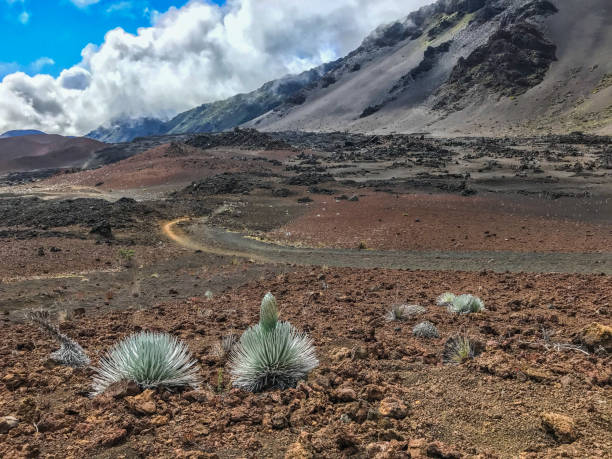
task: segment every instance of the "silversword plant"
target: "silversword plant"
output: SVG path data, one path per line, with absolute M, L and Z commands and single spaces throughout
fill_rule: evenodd
M 60 348 L 50 354 L 50 359 L 58 363 L 76 368 L 86 367 L 90 364 L 90 360 L 87 354 L 79 344 L 61 332 L 58 325 L 54 323 L 49 312 L 45 310 L 28 311 L 25 315 L 27 319 L 36 324 L 45 332 L 60 344 Z
M 276 301 L 272 293 L 267 293 L 262 301 L 260 311 L 260 322 L 246 330 L 235 347 L 230 360 L 230 371 L 234 387 L 253 392 L 276 388 L 283 389 L 295 386 L 299 380 L 306 378 L 309 372 L 318 366 L 315 350 L 309 337 L 295 329 L 290 323 L 279 321 L 279 314 Z
M 483 301 L 479 298 L 475 296 L 468 294 L 464 294 L 462 295 L 456 296 L 453 300 L 447 307 L 450 312 L 462 314 L 467 314 L 471 313 L 480 312 L 484 310 L 484 305 Z
M 126 380 L 135 382 L 142 388 L 151 388 L 160 387 L 173 388 L 189 386 L 197 389 L 200 385 L 199 367 L 185 344 L 169 334 L 153 332 L 141 332 L 131 335 L 117 344 L 100 360 L 93 382 L 93 395 L 97 395 L 103 392 L 113 383 Z

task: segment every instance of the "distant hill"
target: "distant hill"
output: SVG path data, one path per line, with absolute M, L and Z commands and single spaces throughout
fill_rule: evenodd
M 45 133 L 41 131 L 37 130 L 13 130 L 3 133 L 5 134 L 0 135 L 0 139 L 5 138 L 18 137 L 22 136 L 35 135 L 45 135 Z
M 18 172 L 77 167 L 82 167 L 93 157 L 95 152 L 105 147 L 105 144 L 92 139 L 67 137 L 56 135 L 37 134 L 15 137 L 0 138 L 0 175 L 12 172 Z

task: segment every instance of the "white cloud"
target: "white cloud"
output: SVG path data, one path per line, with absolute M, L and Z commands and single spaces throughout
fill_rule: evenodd
M 29 67 L 33 71 L 31 72 L 37 73 L 41 71 L 45 66 L 54 65 L 55 61 L 52 59 L 48 57 L 42 57 L 31 63 Z
M 18 16 L 18 20 L 24 25 L 28 23 L 30 18 L 30 14 L 26 11 L 24 11 Z
M 112 13 L 119 12 L 123 12 L 130 11 L 133 7 L 133 5 L 131 1 L 121 1 L 112 4 L 107 7 L 105 11 L 109 14 Z
M 88 45 L 82 50 L 82 62 L 77 66 L 64 70 L 58 78 L 45 75 L 29 76 L 20 72 L 6 76 L 0 84 L 0 131 L 25 127 L 73 135 L 83 134 L 114 118 L 122 116 L 150 116 L 167 117 L 200 104 L 255 89 L 265 82 L 291 72 L 299 72 L 340 56 L 357 47 L 363 38 L 380 24 L 398 19 L 431 0 L 309 0 L 231 0 L 222 8 L 203 0 L 193 0 L 182 8 L 173 8 L 155 18 L 152 27 L 139 29 L 136 35 L 128 33 L 119 28 L 109 31 L 100 46 Z M 89 0 L 72 1 L 76 4 L 93 3 Z
M 70 0 L 71 2 L 72 3 L 78 7 L 81 8 L 85 7 L 89 5 L 98 3 L 101 0 Z

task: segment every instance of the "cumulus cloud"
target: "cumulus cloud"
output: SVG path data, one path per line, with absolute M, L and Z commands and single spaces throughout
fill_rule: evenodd
M 90 73 L 87 69 L 80 67 L 74 67 L 62 71 L 59 78 L 59 82 L 62 88 L 82 91 L 88 88 L 90 84 L 92 78 Z
M 309 0 L 229 0 L 223 8 L 203 0 L 193 0 L 181 8 L 173 8 L 156 17 L 153 26 L 139 29 L 137 34 L 130 34 L 119 28 L 109 31 L 101 45 L 87 45 L 82 52 L 82 60 L 77 66 L 64 70 L 57 79 L 47 75 L 30 76 L 20 72 L 7 75 L 0 84 L 0 131 L 25 127 L 73 135 L 83 134 L 114 118 L 149 116 L 167 118 L 197 105 L 255 89 L 265 82 L 290 73 L 299 72 L 341 56 L 358 46 L 362 39 L 380 24 L 399 19 L 430 0 Z M 92 3 L 91 0 L 72 0 L 76 4 Z

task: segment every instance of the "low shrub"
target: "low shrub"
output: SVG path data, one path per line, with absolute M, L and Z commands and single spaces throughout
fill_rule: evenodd
M 455 336 L 446 341 L 443 356 L 443 362 L 450 364 L 461 364 L 468 360 L 472 359 L 476 356 L 481 353 L 481 344 L 472 340 L 466 336 Z
M 389 312 L 385 315 L 385 319 L 389 321 L 398 321 L 407 320 L 412 317 L 417 315 L 424 314 L 427 310 L 423 307 L 418 305 L 396 304 L 391 307 Z
M 82 347 L 76 342 L 60 331 L 58 325 L 54 323 L 49 312 L 44 310 L 37 310 L 35 311 L 30 311 L 26 313 L 26 318 L 40 327 L 45 332 L 60 344 L 60 348 L 50 354 L 50 358 L 54 361 L 58 363 L 76 368 L 87 367 L 90 363 L 90 359 Z
M 412 331 L 414 336 L 425 338 L 439 338 L 439 333 L 435 325 L 427 321 L 425 321 L 418 324 L 414 327 Z

